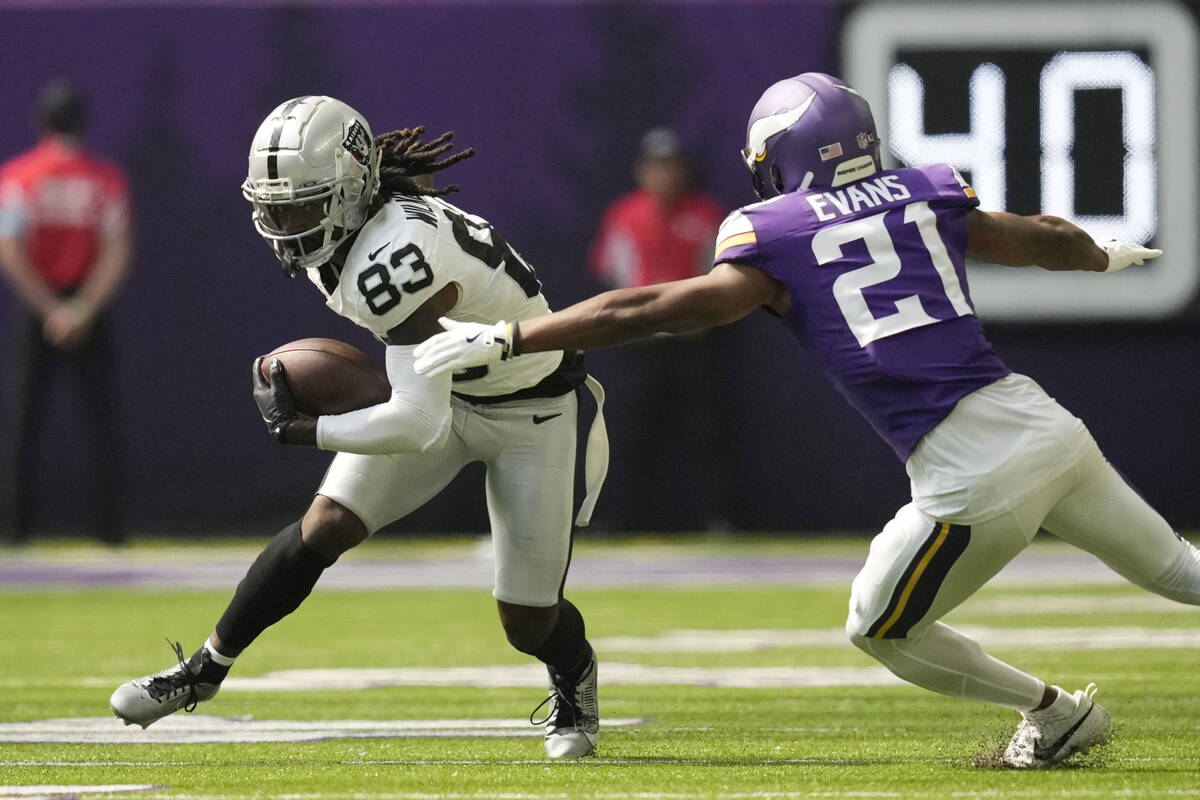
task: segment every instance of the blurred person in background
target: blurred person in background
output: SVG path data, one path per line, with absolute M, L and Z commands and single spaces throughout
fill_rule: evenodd
M 3 373 L 4 429 L 0 467 L 0 527 L 9 543 L 24 543 L 32 533 L 32 479 L 37 439 L 46 421 L 49 377 L 66 367 L 79 375 L 83 393 L 74 395 L 85 414 L 90 450 L 86 467 L 96 493 L 93 518 L 97 538 L 112 545 L 124 541 L 121 516 L 120 446 L 115 416 L 117 383 L 113 330 L 106 312 L 128 270 L 131 250 L 127 178 L 117 167 L 88 152 L 83 140 L 86 120 L 85 100 L 69 82 L 59 80 L 46 85 L 37 102 L 37 120 L 42 136 L 37 146 L 0 166 L 0 272 L 16 297 L 16 308 L 10 327 L 10 346 Z
M 705 276 L 648 287 L 611 291 L 545 317 L 490 325 L 454 323 L 417 349 L 416 370 L 427 375 L 512 360 L 547 349 L 603 347 L 667 331 L 695 331 L 741 319 L 761 307 L 780 318 L 800 344 L 819 360 L 837 387 L 904 461 L 913 496 L 872 541 L 865 564 L 853 582 L 846 631 L 850 641 L 899 677 L 933 692 L 1015 709 L 1022 719 L 999 758 L 1007 767 L 1049 767 L 1107 740 L 1110 713 L 1093 700 L 1094 684 L 1070 693 L 989 655 L 978 642 L 940 621 L 1018 555 L 1042 528 L 1097 557 L 1128 581 L 1175 601 L 1200 606 L 1200 553 L 1130 487 L 1106 459 L 1086 427 L 1031 379 L 1010 370 L 985 337 L 970 300 L 965 259 L 1009 266 L 1112 273 L 1161 255 L 1161 251 L 1113 240 L 1098 246 L 1086 232 L 1060 217 L 982 211 L 974 190 L 947 163 L 883 171 L 874 119 L 866 101 L 836 77 L 806 72 L 768 87 L 751 112 L 743 156 L 761 201 L 736 211 L 720 226 L 713 269 Z M 774 414 L 784 425 L 805 408 L 759 409 L 747 403 L 746 412 Z M 796 491 L 821 491 L 801 483 Z
M 648 131 L 642 138 L 639 157 L 634 167 L 637 188 L 615 201 L 606 211 L 590 254 L 589 267 L 592 276 L 607 288 L 642 286 L 697 276 L 707 271 L 710 264 L 715 233 L 725 214 L 716 200 L 694 189 L 691 164 L 676 133 L 671 129 L 660 127 Z
M 620 482 L 611 486 L 607 526 L 621 530 L 682 530 L 719 529 L 727 526 L 726 481 L 716 463 L 710 469 L 696 470 L 687 466 L 697 452 L 714 452 L 723 432 L 716 423 L 727 418 L 726 358 L 728 331 L 698 333 L 705 343 L 699 347 L 687 337 L 666 334 L 606 356 L 611 367 L 604 375 L 610 391 L 610 424 L 624 429 L 616 438 L 626 448 Z M 715 199 L 694 189 L 692 165 L 675 131 L 660 126 L 644 134 L 633 173 L 638 187 L 614 202 L 605 213 L 589 255 L 589 274 L 603 289 L 637 287 L 701 276 L 710 267 L 714 238 L 725 212 Z

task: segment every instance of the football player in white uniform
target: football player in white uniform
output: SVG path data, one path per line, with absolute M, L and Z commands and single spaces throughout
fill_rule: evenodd
M 602 390 L 584 372 L 580 353 L 558 351 L 431 379 L 414 373 L 413 346 L 440 330 L 439 316 L 471 323 L 496 319 L 526 320 L 550 312 L 533 270 L 489 223 L 440 199 L 458 187 L 432 188 L 426 177 L 473 154 L 469 148 L 437 161 L 452 145 L 450 132 L 423 144 L 419 127 L 373 137 L 366 119 L 344 103 L 326 96 L 303 96 L 279 105 L 253 136 L 243 194 L 253 204 L 253 222 L 291 276 L 304 270 L 334 311 L 373 332 L 386 346 L 386 367 L 394 392 L 386 403 L 343 414 L 308 418 L 297 416 L 280 362 L 271 363 L 269 382 L 254 363 L 254 395 L 271 433 L 284 444 L 314 446 L 337 453 L 305 516 L 279 533 L 252 565 L 206 643 L 187 660 L 176 644 L 177 665 L 119 686 L 110 699 L 113 712 L 127 723 L 145 726 L 181 708 L 189 710 L 215 694 L 233 661 L 264 629 L 298 608 L 326 567 L 378 529 L 418 508 L 442 489 L 468 462 L 481 461 L 487 466 L 486 493 L 495 553 L 495 595 L 502 625 L 512 646 L 545 662 L 550 675 L 545 747 L 550 758 L 587 756 L 594 751 L 598 733 L 597 664 L 578 609 L 561 595 L 571 554 L 573 487 L 576 447 L 577 389 L 586 383 L 602 404 Z M 608 448 L 599 412 L 589 438 L 586 469 L 589 490 L 576 523 L 586 525 L 606 468 Z

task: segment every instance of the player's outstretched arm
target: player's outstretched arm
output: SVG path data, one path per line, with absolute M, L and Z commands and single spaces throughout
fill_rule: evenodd
M 721 263 L 705 276 L 685 280 L 606 292 L 558 312 L 515 323 L 500 322 L 493 326 L 445 321 L 447 331 L 425 341 L 417 347 L 415 368 L 419 374 L 435 375 L 514 357 L 523 353 L 570 349 L 591 349 L 610 346 L 648 337 L 660 332 L 681 333 L 695 332 L 737 321 L 764 304 L 780 312 L 786 311 L 789 296 L 782 284 L 759 270 L 737 264 Z
M 973 210 L 967 216 L 968 237 L 966 253 L 971 259 L 1008 266 L 1038 266 L 1050 270 L 1083 270 L 1101 272 L 1114 272 L 1159 256 L 1162 251 L 1114 240 L 1099 245 L 1084 230 L 1059 217 L 1041 215 L 1023 216 L 1008 213 Z
M 743 265 L 723 263 L 704 276 L 678 281 L 606 292 L 555 313 L 521 322 L 517 329 L 516 354 L 565 349 L 590 349 L 612 346 L 648 337 L 660 332 L 677 333 L 697 332 L 738 321 L 762 305 L 779 305 L 787 293 L 782 285 L 762 271 Z

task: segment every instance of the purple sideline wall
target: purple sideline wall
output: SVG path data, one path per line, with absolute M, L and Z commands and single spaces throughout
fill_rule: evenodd
M 581 263 L 601 209 L 630 185 L 629 169 L 641 131 L 659 123 L 677 126 L 694 150 L 705 183 L 730 209 L 754 199 L 737 156 L 749 107 L 763 87 L 782 76 L 815 69 L 837 71 L 837 2 L 686 4 L 475 3 L 231 8 L 115 8 L 92 10 L 0 10 L 0 106 L 8 111 L 0 132 L 0 158 L 32 144 L 28 111 L 43 80 L 66 74 L 92 98 L 92 146 L 126 166 L 134 187 L 139 231 L 135 273 L 118 303 L 129 516 L 135 531 L 213 533 L 252 528 L 267 534 L 299 515 L 330 456 L 278 447 L 265 435 L 246 387 L 252 357 L 303 335 L 340 337 L 381 355 L 371 339 L 326 310 L 307 281 L 286 281 L 252 228 L 239 189 L 250 135 L 272 105 L 300 93 L 329 93 L 356 105 L 379 131 L 422 123 L 434 134 L 450 128 L 479 154 L 446 174 L 464 189 L 453 200 L 493 221 L 536 266 L 552 305 L 560 307 L 592 293 Z M 737 413 L 713 423 L 728 431 L 729 453 L 692 459 L 698 471 L 723 460 L 733 499 L 729 520 L 739 527 L 785 530 L 877 529 L 908 496 L 903 469 L 771 319 L 759 314 L 729 331 Z M 1111 457 L 1168 516 L 1182 525 L 1200 524 L 1200 494 L 1190 486 L 1200 467 L 1194 446 L 1196 374 L 1189 369 L 1198 334 L 1184 329 L 995 329 L 991 338 L 1014 367 L 1029 372 L 1087 421 Z M 62 385 L 48 401 L 58 424 L 45 442 L 38 496 L 43 519 L 70 526 L 82 520 L 89 469 L 75 449 L 80 423 Z M 398 527 L 402 530 L 484 531 L 486 523 L 478 469 L 474 469 Z M 620 420 L 612 419 L 614 462 L 596 520 L 603 527 L 606 505 L 621 502 L 621 463 L 639 450 L 619 438 Z M 619 351 L 590 355 L 599 379 L 620 370 Z M 685 511 L 690 500 L 666 486 L 662 496 Z M 0 291 L 0 337 L 12 298 Z

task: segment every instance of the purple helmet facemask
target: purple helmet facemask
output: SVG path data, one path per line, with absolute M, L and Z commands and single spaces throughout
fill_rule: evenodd
M 838 78 L 824 73 L 808 72 L 775 83 L 765 91 L 751 112 L 747 130 L 747 145 L 741 154 L 753 177 L 755 190 L 762 200 L 799 189 L 834 187 L 858 180 L 882 169 L 876 128 L 868 103 L 854 90 Z

